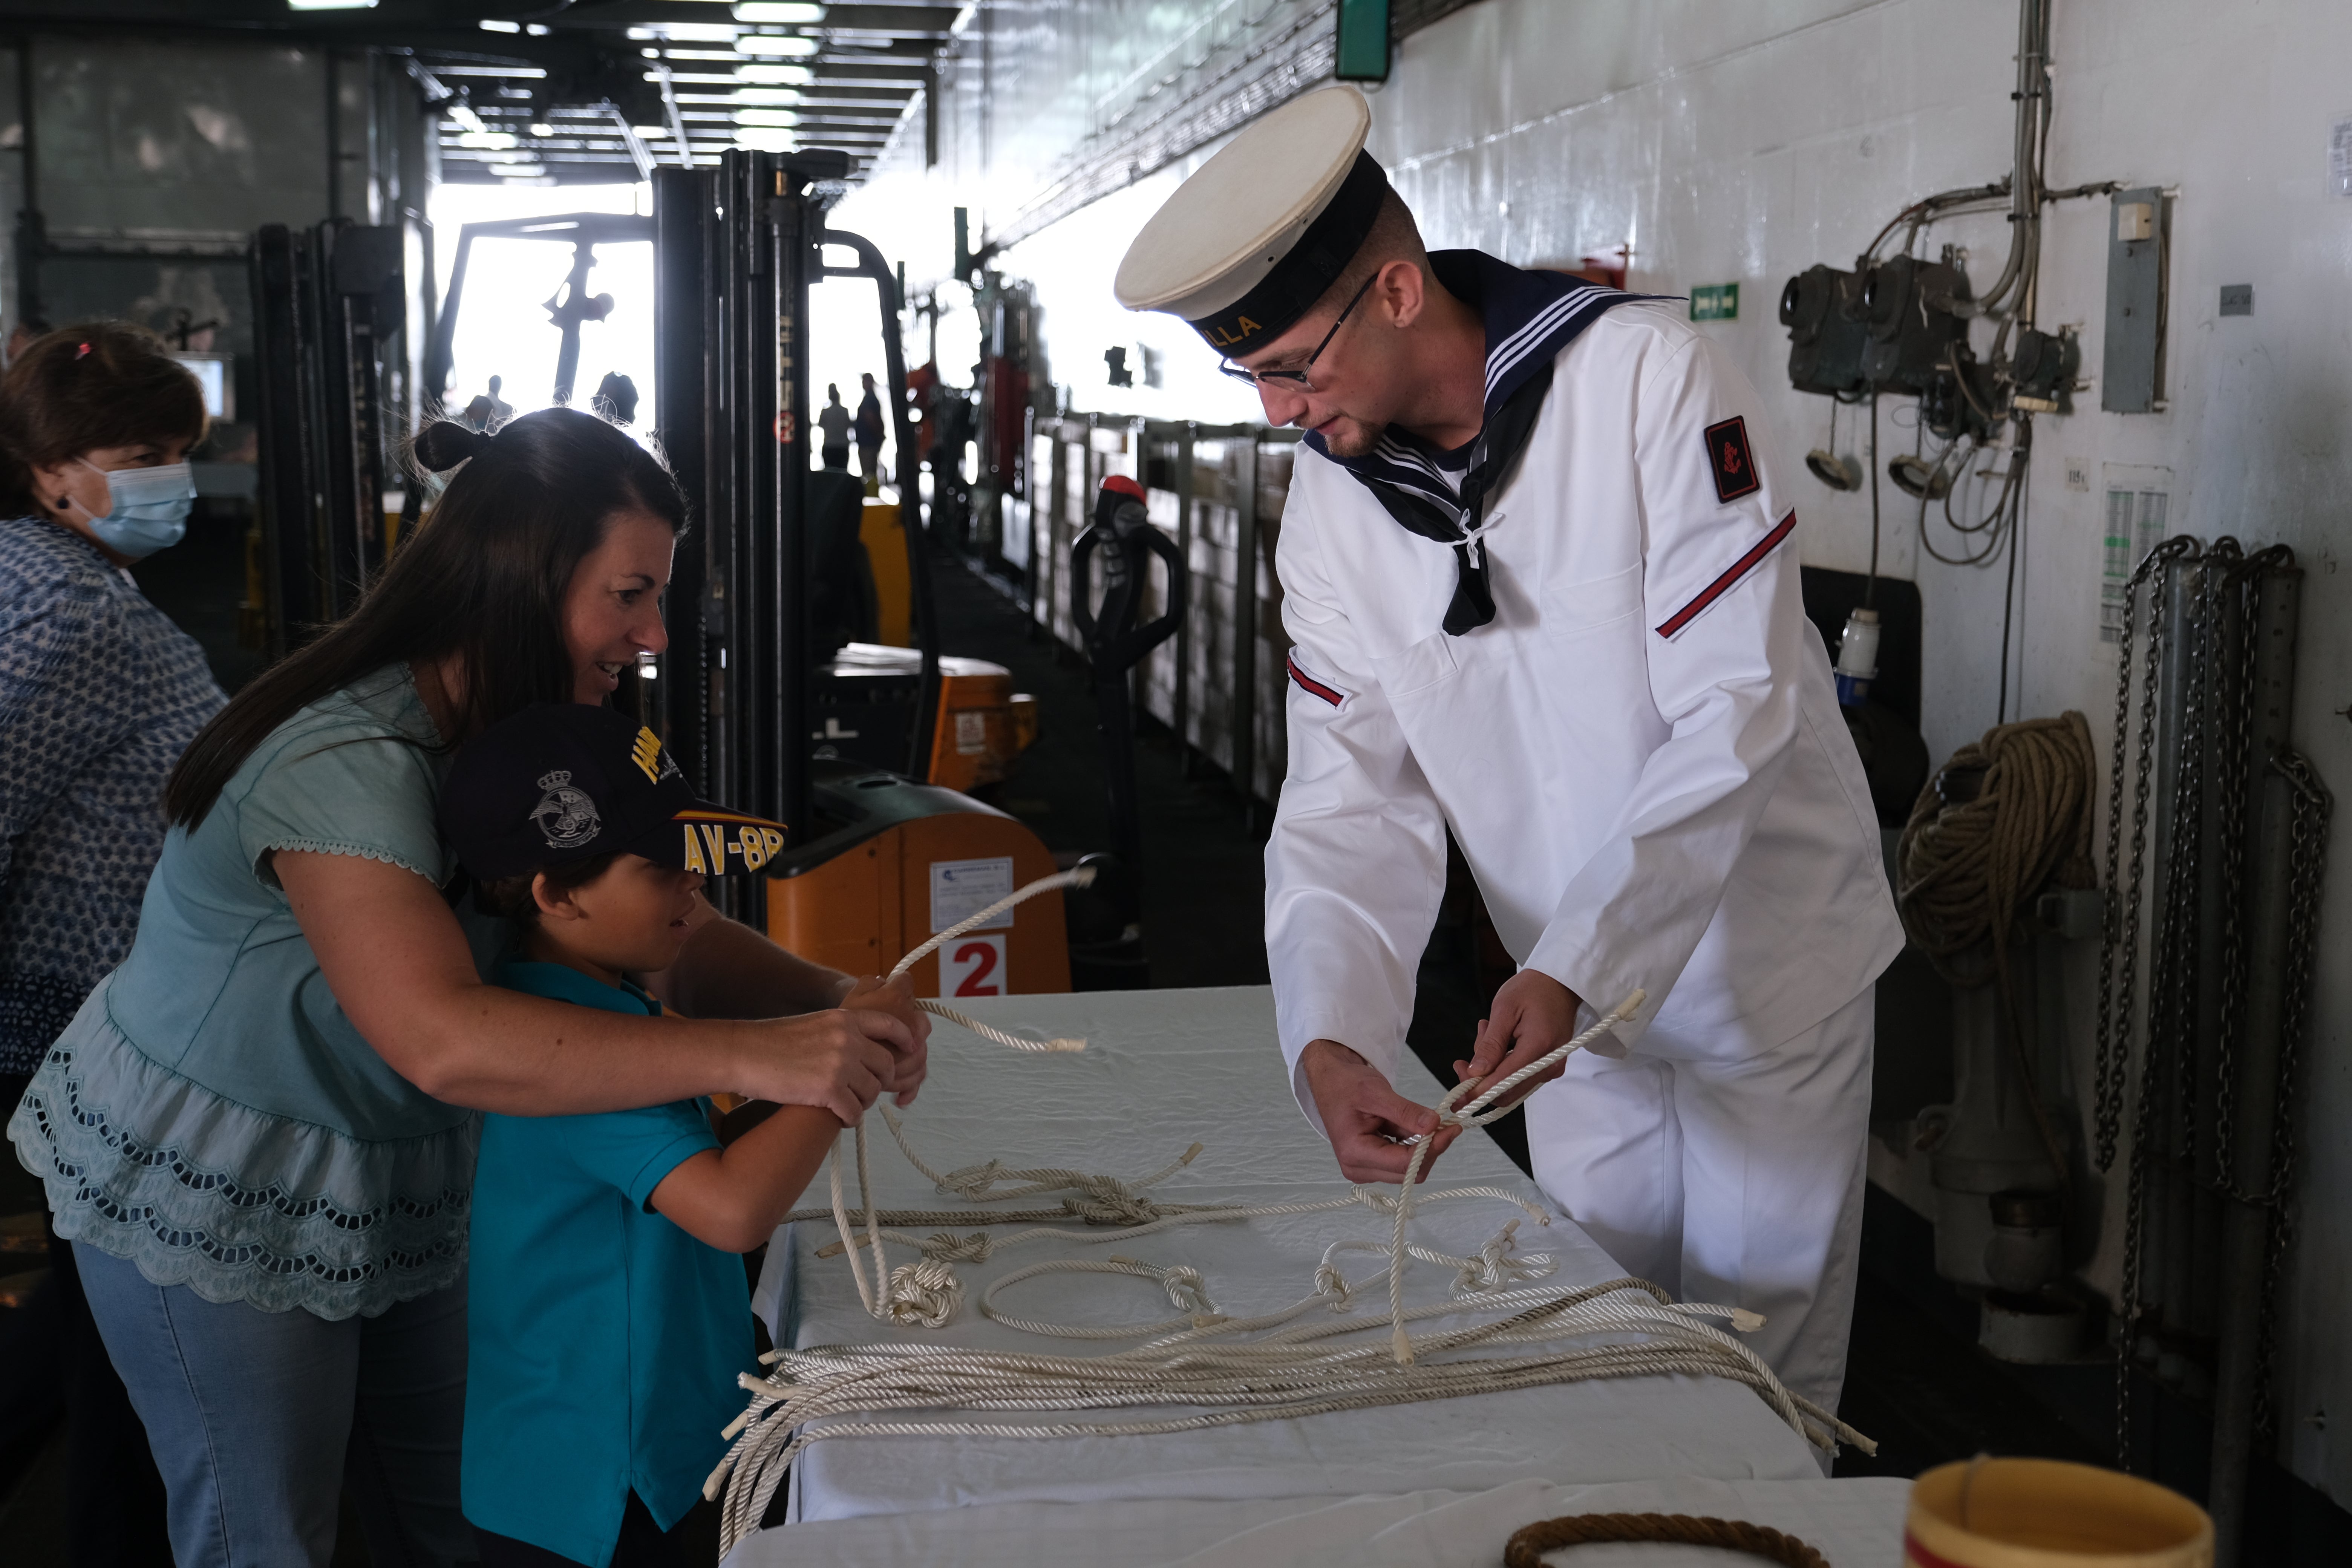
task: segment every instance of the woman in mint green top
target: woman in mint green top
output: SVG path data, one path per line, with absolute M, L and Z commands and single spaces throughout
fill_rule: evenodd
M 435 826 L 436 792 L 456 742 L 530 701 L 603 701 L 635 658 L 666 647 L 659 601 L 685 507 L 666 469 L 623 432 L 583 413 L 557 408 L 519 418 L 492 437 L 439 423 L 416 442 L 425 467 L 463 468 L 352 616 L 251 683 L 192 742 L 165 795 L 172 828 L 148 889 L 133 949 L 48 1050 L 8 1128 L 21 1161 L 44 1178 L 60 1234 L 72 1237 L 94 1313 L 157 1452 L 179 1566 L 328 1563 L 340 1491 L 352 1492 L 378 1562 L 457 1562 L 472 1553 L 457 1507 L 467 1235 L 478 1110 L 558 1116 L 636 1108 L 724 1091 L 825 1108 L 852 1121 L 879 1091 L 909 1098 L 922 1078 L 924 1028 L 906 991 L 808 965 L 705 907 L 679 963 L 653 985 L 685 1018 L 597 1013 L 484 984 L 507 932 L 474 910 Z

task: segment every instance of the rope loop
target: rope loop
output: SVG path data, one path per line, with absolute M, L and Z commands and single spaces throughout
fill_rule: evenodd
M 1529 1524 L 1513 1534 L 1505 1549 L 1505 1568 L 1540 1568 L 1544 1553 L 1574 1545 L 1621 1542 L 1649 1542 L 1693 1545 L 1743 1552 L 1793 1568 L 1831 1568 L 1822 1553 L 1802 1540 L 1770 1528 L 1744 1521 L 1693 1515 L 1616 1513 L 1567 1516 Z

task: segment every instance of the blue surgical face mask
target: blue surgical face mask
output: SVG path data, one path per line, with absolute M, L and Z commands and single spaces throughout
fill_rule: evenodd
M 100 542 L 121 556 L 138 560 L 181 542 L 195 493 L 191 465 L 184 463 L 104 471 L 79 458 L 75 459 L 106 478 L 111 504 L 106 516 L 89 518 L 90 531 Z

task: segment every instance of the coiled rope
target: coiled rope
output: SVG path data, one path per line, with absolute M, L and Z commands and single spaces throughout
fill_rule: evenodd
M 1748 1385 L 1792 1428 L 1824 1448 L 1843 1439 L 1871 1449 L 1870 1440 L 1783 1387 L 1758 1357 L 1702 1318 L 1756 1319 L 1705 1304 L 1672 1305 L 1647 1282 L 1623 1279 L 1581 1289 L 1501 1291 L 1479 1305 L 1507 1316 L 1422 1336 L 1413 1363 L 1401 1366 L 1382 1342 L 1328 1347 L 1317 1342 L 1379 1326 L 1358 1318 L 1293 1325 L 1244 1343 L 1211 1342 L 1329 1301 L 1323 1292 L 1263 1320 L 1220 1320 L 1213 1313 L 1132 1350 L 1079 1358 L 901 1343 L 770 1352 L 768 1378 L 741 1375 L 751 1406 L 726 1431 L 735 1443 L 706 1485 L 706 1496 L 722 1495 L 722 1553 L 758 1525 L 794 1458 L 814 1443 L 848 1437 L 1045 1439 L 1156 1436 L 1598 1379 L 1683 1374 L 1723 1378 Z M 1129 1421 L 958 1419 L 954 1416 L 1097 1412 L 1201 1406 L 1192 1415 Z M 1468 1309 L 1459 1300 L 1411 1310 L 1408 1321 L 1460 1314 Z M 1462 1351 L 1514 1344 L 1542 1344 L 1529 1354 L 1464 1356 Z M 1129 1271 L 1166 1283 L 1159 1270 Z
M 1997 985 L 2021 1081 L 2046 1157 L 2061 1188 L 2069 1181 L 2068 1165 L 2037 1086 L 2010 966 L 2010 950 L 2021 908 L 2053 880 L 2065 888 L 2092 888 L 2097 879 L 2091 855 L 2096 779 L 2095 752 L 2084 717 L 2072 710 L 2059 716 L 1998 726 L 1955 752 L 1916 803 L 1898 846 L 1897 906 L 1907 934 L 1946 980 L 1956 986 Z M 1973 796 L 1958 785 L 1962 779 L 1977 783 Z
M 1570 1546 L 1617 1542 L 1654 1542 L 1693 1545 L 1744 1552 L 1793 1568 L 1831 1568 L 1825 1557 L 1805 1542 L 1769 1527 L 1706 1516 L 1615 1513 L 1569 1516 L 1533 1523 L 1515 1532 L 1506 1546 L 1504 1568 L 1540 1568 L 1543 1554 Z
M 2083 714 L 2073 712 L 2000 726 L 1956 751 L 1916 803 L 1899 845 L 1897 903 L 1907 934 L 1954 985 L 1979 985 L 2004 972 L 2009 943 L 2021 909 L 2054 878 L 2064 888 L 2088 888 L 2096 882 L 2091 855 L 2096 765 L 2092 739 Z M 1974 776 L 1979 782 L 1971 797 L 1947 782 Z M 1990 968 L 1978 952 L 1990 944 Z
M 1750 1311 L 1701 1303 L 1675 1305 L 1657 1286 L 1628 1278 L 1577 1290 L 1527 1286 L 1557 1271 L 1555 1257 L 1517 1251 L 1515 1218 L 1471 1257 L 1456 1258 L 1409 1242 L 1405 1228 L 1419 1204 L 1477 1197 L 1509 1202 L 1546 1226 L 1550 1216 L 1507 1189 L 1478 1185 L 1414 1194 L 1432 1144 L 1422 1142 L 1396 1196 L 1358 1185 L 1345 1198 L 1273 1205 L 1170 1205 L 1145 1195 L 1202 1152 L 1198 1142 L 1160 1171 L 1129 1181 L 1058 1168 L 1008 1168 L 1000 1160 L 939 1173 L 916 1154 L 895 1111 L 882 1117 L 908 1160 L 941 1190 L 978 1205 L 1066 1192 L 1061 1211 L 889 1211 L 896 1224 L 1083 1220 L 1087 1227 L 916 1237 L 890 1229 L 875 1202 L 863 1122 L 854 1131 L 865 1235 L 849 1217 L 838 1142 L 829 1163 L 830 1207 L 792 1216 L 833 1218 L 838 1237 L 818 1255 L 844 1254 L 866 1311 L 899 1326 L 939 1328 L 953 1319 L 964 1292 L 953 1268 L 1027 1240 L 1125 1241 L 1175 1226 L 1363 1207 L 1395 1217 L 1389 1243 L 1342 1240 L 1327 1247 L 1310 1295 L 1272 1313 L 1239 1320 L 1217 1312 L 1198 1271 L 1118 1257 L 1047 1260 L 998 1278 L 982 1296 L 981 1311 L 1005 1326 L 1047 1337 L 1147 1340 L 1132 1350 L 1076 1358 L 892 1343 L 770 1352 L 768 1376 L 740 1375 L 751 1403 L 725 1433 L 733 1445 L 706 1483 L 706 1497 L 723 1497 L 722 1554 L 757 1526 L 796 1456 L 816 1441 L 861 1436 L 1045 1438 L 1162 1435 L 1601 1378 L 1686 1374 L 1722 1377 L 1751 1387 L 1793 1430 L 1826 1449 L 1843 1440 L 1874 1452 L 1870 1439 L 1785 1388 L 1759 1359 L 1705 1318 L 1748 1332 L 1764 1321 Z M 1092 1328 L 1011 1316 L 995 1303 L 1005 1288 L 1047 1274 L 1112 1274 L 1156 1283 L 1180 1316 L 1143 1324 Z M 1644 999 L 1638 990 L 1591 1028 L 1492 1085 L 1465 1080 L 1437 1109 L 1442 1125 L 1480 1126 L 1505 1113 L 1513 1089 L 1633 1015 Z M 1087 1412 L 1202 1405 L 1193 1415 L 1122 1422 L 957 1420 L 953 1414 Z M 1083 870 L 1041 879 L 934 938 L 898 963 L 894 979 L 936 947 L 1035 894 L 1086 883 Z M 1400 1282 L 1409 1259 L 1455 1269 L 1448 1300 L 1406 1310 Z M 1354 1296 L 1386 1281 L 1389 1342 L 1330 1346 L 1321 1342 L 1379 1326 L 1348 1314 Z M 925 1009 L 1015 1049 L 1083 1050 L 1084 1040 L 1026 1040 L 925 1000 Z M 1386 1266 L 1369 1279 L 1348 1281 L 1335 1259 L 1356 1250 L 1386 1252 Z M 1473 1313 L 1502 1315 L 1412 1338 L 1407 1324 Z M 917 1247 L 918 1262 L 889 1269 L 885 1243 Z M 1538 1345 L 1529 1354 L 1464 1356 L 1465 1350 Z M 926 1420 L 890 1419 L 899 1411 L 927 1412 Z M 1319 1305 L 1331 1318 L 1297 1322 Z

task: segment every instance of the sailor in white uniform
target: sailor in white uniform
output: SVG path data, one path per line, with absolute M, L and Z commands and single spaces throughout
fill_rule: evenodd
M 1302 1106 L 1352 1180 L 1401 1180 L 1413 1136 L 1457 1134 L 1391 1087 L 1444 877 L 1446 835 L 1458 841 L 1502 940 L 1519 964 L 1456 1071 L 1479 1078 L 1536 1059 L 1639 987 L 1648 999 L 1609 1054 L 1578 1054 L 1527 1102 L 1535 1178 L 1626 1270 L 1686 1298 L 1745 1307 L 1767 1318 L 1750 1342 L 1792 1389 L 1833 1410 L 1842 1384 L 1860 1232 L 1875 978 L 1902 946 L 1864 776 L 1836 703 L 1826 650 L 1801 608 L 1796 515 L 1752 388 L 1677 306 L 1513 267 L 1474 250 L 1430 253 L 1364 142 L 1370 111 L 1352 88 L 1309 93 L 1255 122 L 1188 179 L 1137 237 L 1115 282 L 1122 303 L 1182 316 L 1259 392 L 1269 421 L 1305 427 L 1276 552 L 1289 652 L 1289 766 L 1266 856 L 1266 934 L 1282 1047 Z

